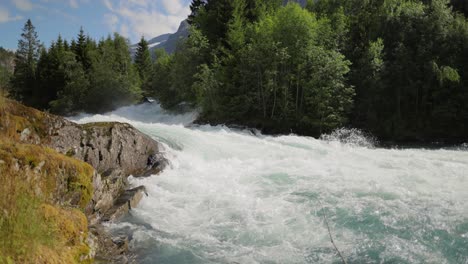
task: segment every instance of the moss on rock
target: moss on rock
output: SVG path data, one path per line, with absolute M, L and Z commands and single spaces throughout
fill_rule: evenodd
M 0 196 L 0 263 L 77 263 L 89 261 L 89 247 L 86 241 L 88 234 L 88 222 L 83 210 L 90 201 L 93 192 L 92 187 L 93 168 L 88 164 L 65 156 L 45 147 L 15 142 L 8 138 L 0 137 Z

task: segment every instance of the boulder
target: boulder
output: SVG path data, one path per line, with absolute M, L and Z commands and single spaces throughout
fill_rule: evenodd
M 85 161 L 94 167 L 100 174 L 110 170 L 122 170 L 123 174 L 127 175 L 140 176 L 148 176 L 159 173 L 167 163 L 161 154 L 160 150 L 162 146 L 151 138 L 137 130 L 129 124 L 121 123 L 95 123 L 82 125 L 78 125 L 70 122 L 62 122 L 55 130 L 51 136 L 49 146 L 66 155 Z

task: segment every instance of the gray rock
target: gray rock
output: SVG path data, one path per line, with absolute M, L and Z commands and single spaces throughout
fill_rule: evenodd
M 29 128 L 25 128 L 21 133 L 19 138 L 21 142 L 28 142 L 34 144 L 40 144 L 41 142 L 40 138 L 36 133 L 32 133 L 30 129 Z
M 146 193 L 146 188 L 143 186 L 142 186 L 126 191 L 119 196 L 115 201 L 112 207 L 105 214 L 102 219 L 104 221 L 113 221 L 117 220 L 129 212 L 132 208 L 136 207 Z
M 136 177 L 156 175 L 166 166 L 167 162 L 161 153 L 162 146 L 148 136 L 135 129 L 131 125 L 122 123 L 96 123 L 79 125 L 62 118 L 50 116 L 48 132 L 50 139 L 44 142 L 50 147 L 68 156 L 82 160 L 88 163 L 96 169 L 93 178 L 93 187 L 94 191 L 92 201 L 85 210 L 89 220 L 90 228 L 94 230 L 93 234 L 98 241 L 92 245 L 97 259 L 107 260 L 113 263 L 128 263 L 128 240 L 122 240 L 127 243 L 117 243 L 101 228 L 97 228 L 102 221 L 115 221 L 129 212 L 131 208 L 136 207 L 146 192 L 144 186 L 129 190 L 127 178 L 130 174 Z
M 99 173 L 103 173 L 109 170 L 121 169 L 123 174 L 136 176 L 146 176 L 157 174 L 164 168 L 167 163 L 161 154 L 160 150 L 162 146 L 148 136 L 135 129 L 131 125 L 122 123 L 98 123 L 82 125 L 82 126 L 69 122 L 63 122 L 63 124 L 59 125 L 51 136 L 49 146 L 60 152 L 84 161 L 93 166 Z
M 20 137 L 20 141 L 25 141 L 30 137 L 31 133 L 31 132 L 29 128 L 25 128 L 21 133 Z
M 113 237 L 108 233 L 102 225 L 95 225 L 90 227 L 90 236 L 94 239 L 93 244 L 96 244 L 95 259 L 94 257 L 96 263 L 136 263 L 133 258 L 133 256 L 129 255 L 129 242 L 127 237 Z

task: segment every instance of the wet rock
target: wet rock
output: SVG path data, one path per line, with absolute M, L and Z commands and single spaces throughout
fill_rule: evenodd
M 146 194 L 146 188 L 143 186 L 142 186 L 126 191 L 117 198 L 113 205 L 105 214 L 102 219 L 104 221 L 114 221 L 120 218 L 129 212 L 132 208 L 136 207 L 141 200 Z
M 113 238 L 110 234 L 106 232 L 105 228 L 101 225 L 95 225 L 90 227 L 90 232 L 96 245 L 95 261 L 98 263 L 135 263 L 132 256 L 128 254 L 129 252 L 129 241 L 127 237 L 119 237 Z
M 120 237 L 118 237 L 113 239 L 113 242 L 117 247 L 120 253 L 121 254 L 125 254 L 129 252 L 129 241 L 128 237 L 124 236 Z
M 109 170 L 102 174 L 96 175 L 93 179 L 93 186 L 94 192 L 93 196 L 92 203 L 88 209 L 87 214 L 91 216 L 89 217 L 91 225 L 92 224 L 98 223 L 103 215 L 112 207 L 115 201 L 128 186 L 127 175 L 124 174 L 122 170 L 118 169 L 114 170 Z

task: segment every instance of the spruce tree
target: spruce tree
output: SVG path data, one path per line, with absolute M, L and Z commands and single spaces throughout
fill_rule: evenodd
M 14 53 L 1 47 L 0 48 L 0 96 L 5 96 L 7 91 L 10 89 L 10 82 L 11 76 L 13 72 L 14 66 Z
M 27 105 L 35 106 L 35 102 L 37 97 L 36 76 L 36 69 L 40 54 L 40 42 L 36 31 L 30 19 L 28 19 L 23 28 L 23 33 L 21 34 L 21 38 L 18 42 L 18 48 L 15 57 L 15 69 L 13 79 L 12 81 L 13 87 L 11 94 L 15 99 L 23 101 Z
M 76 57 L 77 61 L 81 63 L 85 71 L 89 71 L 91 67 L 91 61 L 89 57 L 90 42 L 92 42 L 89 37 L 84 34 L 84 30 L 81 26 L 80 30 L 79 34 L 78 34 L 76 43 L 73 49 L 73 50 L 76 55 Z M 72 44 L 73 46 L 73 41 Z
M 148 87 L 148 82 L 152 69 L 152 63 L 147 41 L 146 41 L 143 36 L 138 44 L 137 51 L 135 58 L 135 65 L 137 69 L 139 75 L 142 82 L 143 89 L 146 91 Z
M 64 45 L 64 51 L 70 51 L 70 46 L 67 40 L 64 40 L 63 47 Z
M 70 50 L 75 53 L 76 51 L 76 47 L 77 45 L 75 40 L 73 39 L 72 38 L 70 45 Z
M 201 0 L 193 0 L 190 6 L 191 12 L 191 13 L 188 18 L 188 23 L 192 25 L 195 21 L 194 20 L 197 15 L 198 15 L 200 8 L 204 6 L 205 5 L 205 1 Z

